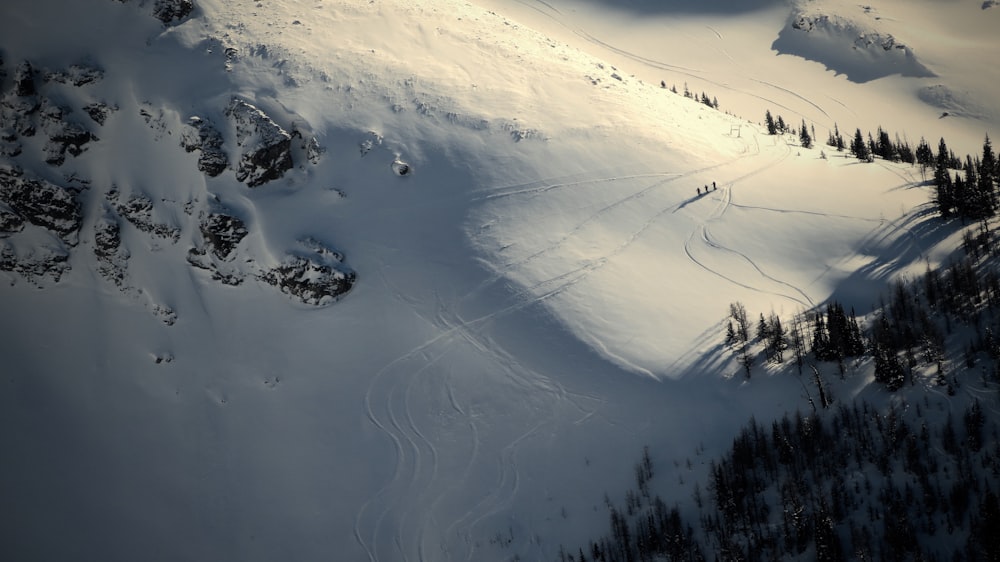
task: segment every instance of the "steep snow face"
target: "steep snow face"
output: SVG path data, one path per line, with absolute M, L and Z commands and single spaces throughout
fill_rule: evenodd
M 85 551 L 106 559 L 279 559 L 552 559 L 560 542 L 578 543 L 606 522 L 594 507 L 632 475 L 619 464 L 653 439 L 674 444 L 670 456 L 720 450 L 749 414 L 762 420 L 801 404 L 800 388 L 764 375 L 742 385 L 722 345 L 720 320 L 735 299 L 751 310 L 791 313 L 835 295 L 863 311 L 886 279 L 945 260 L 956 242 L 931 223 L 918 170 L 879 162 L 871 165 L 797 146 L 794 136 L 766 136 L 752 123 L 671 93 L 636 69 L 656 58 L 636 54 L 624 39 L 545 33 L 502 10 L 449 1 L 202 2 L 188 14 L 184 2 L 40 1 L 0 6 L 3 112 L 0 225 L 3 324 L 0 433 L 6 456 L 0 466 L 0 548 L 13 559 L 67 559 Z M 747 79 L 728 87 L 747 99 L 777 99 L 811 117 L 823 114 L 826 99 Z M 679 40 L 707 32 L 740 57 L 736 20 L 717 35 L 693 18 Z M 754 2 L 748 22 L 774 21 L 774 2 Z M 656 63 L 656 70 L 701 75 L 688 67 Z M 665 480 L 685 472 L 665 457 Z M 59 124 L 78 124 L 81 135 L 62 135 Z
M 788 22 L 772 46 L 778 53 L 795 55 L 822 63 L 838 74 L 845 74 L 851 81 L 866 82 L 893 74 L 920 78 L 937 76 L 921 63 L 911 48 L 880 28 L 881 17 L 869 6 L 852 6 L 854 12 L 843 15 L 824 13 L 824 7 L 811 4 L 806 5 L 792 12 Z

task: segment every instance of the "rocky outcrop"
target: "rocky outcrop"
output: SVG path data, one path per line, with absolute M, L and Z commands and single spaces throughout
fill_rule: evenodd
M 218 176 L 229 166 L 228 157 L 223 148 L 223 138 L 220 132 L 209 122 L 196 116 L 190 118 L 187 128 L 182 136 L 181 146 L 188 152 L 200 151 L 198 162 L 198 169 L 210 177 Z
M 20 215 L 8 208 L 0 207 L 0 237 L 5 237 L 11 234 L 22 231 L 24 227 L 24 219 Z
M 300 242 L 304 251 L 296 255 L 289 255 L 283 262 L 259 275 L 259 279 L 278 288 L 284 293 L 296 298 L 306 304 L 317 306 L 329 305 L 351 289 L 356 279 L 356 274 L 342 264 L 343 255 L 312 239 L 307 239 Z
M 153 7 L 153 15 L 166 25 L 182 20 L 191 14 L 194 8 L 194 4 L 193 0 L 155 0 Z
M 104 217 L 94 223 L 94 246 L 93 250 L 98 262 L 97 270 L 100 275 L 118 287 L 123 288 L 125 282 L 128 254 L 122 245 L 120 225 L 118 221 L 108 217 Z
M 105 122 L 110 113 L 118 109 L 103 102 L 96 102 L 87 105 L 82 108 L 93 121 L 100 125 L 104 125 Z
M 30 283 L 40 286 L 43 279 L 48 279 L 56 283 L 71 268 L 68 264 L 69 253 L 66 249 L 58 245 L 42 244 L 26 248 L 16 248 L 6 240 L 0 240 L 0 271 L 15 272 Z
M 202 218 L 199 227 L 203 242 L 188 251 L 188 262 L 194 266 L 211 272 L 213 278 L 225 284 L 236 285 L 241 284 L 245 276 L 244 272 L 232 264 L 238 244 L 248 235 L 248 231 L 243 221 L 234 216 L 221 213 L 210 213 Z
M 78 239 L 78 234 L 82 221 L 82 215 L 80 205 L 69 191 L 43 180 L 24 177 L 22 172 L 15 168 L 0 168 L 0 202 L 4 203 L 11 209 L 30 223 L 52 231 L 69 244 L 74 245 Z
M 293 166 L 291 151 L 291 135 L 258 108 L 235 97 L 226 110 L 226 114 L 234 123 L 236 131 L 236 143 L 240 150 L 240 157 L 236 171 L 237 180 L 245 183 L 250 187 L 256 187 L 280 177 Z
M 141 231 L 162 238 L 176 242 L 180 236 L 180 229 L 161 222 L 156 222 L 153 217 L 154 206 L 152 200 L 143 195 L 133 195 L 124 201 L 117 190 L 112 190 L 107 195 L 107 199 L 114 207 L 118 214 Z
M 26 118 L 36 112 L 41 107 L 41 100 L 36 88 L 34 77 L 35 73 L 31 64 L 27 61 L 22 61 L 15 69 L 13 76 L 13 88 L 4 94 L 2 104 L 13 113 L 15 117 L 21 117 L 22 122 L 27 120 Z M 29 128 L 22 124 L 18 129 L 18 133 L 30 137 L 34 132 L 33 128 Z
M 248 233 L 243 221 L 233 216 L 216 213 L 211 213 L 201 222 L 200 229 L 206 245 L 217 259 L 224 260 L 230 260 L 235 252 L 236 247 Z
M 67 120 L 68 109 L 53 105 L 46 100 L 40 112 L 40 122 L 49 139 L 45 146 L 46 163 L 57 166 L 64 164 L 66 153 L 77 156 L 83 152 L 85 145 L 94 139 L 93 135 L 80 124 Z
M 96 67 L 83 64 L 74 64 L 63 70 L 52 71 L 45 74 L 45 80 L 78 87 L 97 82 L 103 79 L 104 75 L 104 71 Z
M 37 73 L 28 61 L 24 61 L 16 67 L 12 87 L 0 97 L 0 155 L 13 157 L 21 154 L 22 148 L 20 137 L 32 137 L 41 132 L 49 138 L 43 143 L 44 160 L 51 165 L 58 166 L 63 164 L 67 153 L 77 157 L 85 149 L 85 145 L 95 138 L 86 128 L 66 117 L 72 112 L 69 108 L 56 104 L 43 94 L 35 78 Z M 76 71 L 65 73 L 51 73 L 47 76 L 74 83 L 96 79 L 92 73 L 78 66 Z

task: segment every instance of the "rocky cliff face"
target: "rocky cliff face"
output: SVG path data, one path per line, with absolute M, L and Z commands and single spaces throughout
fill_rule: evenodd
M 285 114 L 278 120 L 251 100 L 231 95 L 222 102 L 208 100 L 195 116 L 167 99 L 148 100 L 121 97 L 122 89 L 103 85 L 127 83 L 128 77 L 93 62 L 75 63 L 59 68 L 43 68 L 26 59 L 12 65 L 4 56 L 0 37 L 0 278 L 10 283 L 26 282 L 42 289 L 60 281 L 74 268 L 88 268 L 169 325 L 177 320 L 177 312 L 142 288 L 150 266 L 158 261 L 170 269 L 193 268 L 226 285 L 261 283 L 291 298 L 313 306 L 327 306 L 352 288 L 356 278 L 339 251 L 315 240 L 300 241 L 283 252 L 253 220 L 246 201 L 234 207 L 214 192 L 215 188 L 240 200 L 239 191 L 259 190 L 283 180 L 297 165 L 303 172 L 319 162 L 325 150 L 311 134 L 306 120 Z M 132 143 L 154 146 L 152 159 L 172 163 L 149 162 L 147 174 L 177 175 L 177 193 L 145 187 L 153 178 L 127 174 L 124 183 L 112 180 L 117 158 L 128 157 Z M 138 7 L 167 25 L 177 25 L 196 12 L 191 0 L 136 0 Z M 220 74 L 227 72 L 238 58 L 231 47 L 219 65 Z M 262 254 L 253 252 L 247 240 L 269 249 Z
M 235 127 L 236 135 L 235 141 L 239 149 L 239 159 L 235 178 L 251 187 L 257 187 L 267 182 L 280 178 L 293 164 L 291 154 L 291 135 L 258 108 L 243 100 L 234 98 L 225 111 L 226 116 L 230 118 Z

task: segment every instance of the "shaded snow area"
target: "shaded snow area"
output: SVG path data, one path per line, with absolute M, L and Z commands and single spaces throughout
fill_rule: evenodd
M 974 152 L 1000 115 L 984 84 L 997 77 L 995 65 L 977 73 L 944 57 L 966 48 L 994 61 L 998 46 L 978 32 L 957 46 L 949 23 L 932 42 L 933 2 L 918 2 L 905 26 L 901 1 L 870 9 L 824 0 L 793 6 L 765 1 L 702 9 L 698 2 L 677 2 L 673 13 L 652 2 L 354 1 L 35 0 L 0 7 L 0 560 L 208 560 L 550 560 L 563 544 L 584 544 L 606 525 L 602 497 L 628 486 L 631 462 L 646 443 L 668 443 L 656 459 L 669 476 L 671 460 L 698 449 L 707 459 L 723 451 L 748 417 L 764 421 L 807 406 L 800 382 L 769 366 L 748 383 L 722 340 L 730 302 L 789 317 L 835 299 L 865 315 L 890 281 L 948 263 L 962 241 L 959 224 L 938 222 L 921 168 L 882 160 L 867 164 L 825 145 L 805 149 L 795 134 L 769 135 L 760 122 L 767 108 L 811 126 L 821 142 L 837 122 L 845 133 L 885 126 L 910 139 L 946 137 L 959 151 Z M 718 98 L 718 109 L 669 90 L 684 85 Z M 876 394 L 867 375 L 844 392 Z M 1000 17 L 975 1 L 973 18 Z

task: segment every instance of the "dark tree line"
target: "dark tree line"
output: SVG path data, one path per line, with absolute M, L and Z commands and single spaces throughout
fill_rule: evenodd
M 956 216 L 964 219 L 983 220 L 995 216 L 997 209 L 997 190 L 1000 185 L 1000 164 L 992 148 L 991 141 L 987 135 L 983 145 L 982 155 L 974 158 L 967 155 L 963 161 L 955 157 L 954 153 L 949 151 L 943 137 L 939 143 L 938 152 L 931 165 L 928 161 L 927 166 L 934 165 L 935 201 L 942 218 Z
M 616 562 L 664 560 L 747 560 L 809 559 L 821 561 L 861 560 L 1000 561 L 1000 512 L 997 475 L 1000 468 L 997 419 L 988 419 L 979 400 L 971 400 L 959 423 L 926 400 L 921 403 L 892 405 L 882 412 L 866 402 L 842 403 L 836 408 L 811 415 L 786 415 L 766 426 L 751 419 L 721 459 L 710 462 L 704 496 L 695 482 L 693 494 L 699 513 L 696 525 L 683 519 L 677 506 L 668 507 L 659 496 L 649 494 L 649 479 L 637 478 L 638 493 L 629 491 L 624 509 L 607 500 L 610 533 L 571 554 L 563 552 L 560 560 Z M 649 461 L 648 448 L 637 468 Z
M 683 87 L 683 96 L 690 99 L 693 99 L 711 108 L 718 110 L 719 108 L 719 102 L 715 96 L 709 97 L 709 95 L 703 91 L 699 95 L 691 91 L 686 82 Z M 669 88 L 672 93 L 679 93 L 676 85 L 673 85 Z M 662 88 L 666 88 L 666 83 L 662 80 L 660 84 Z

